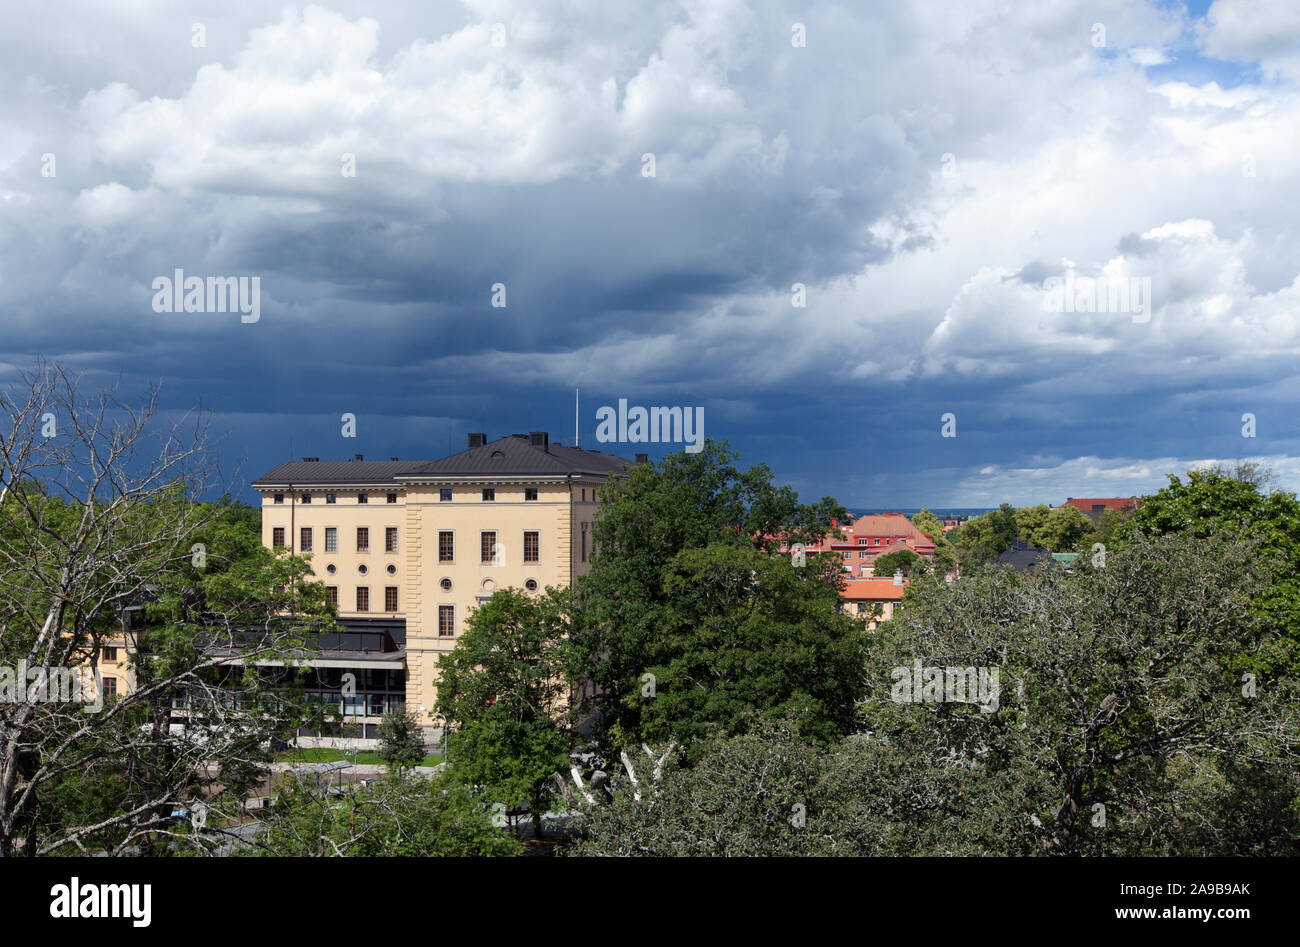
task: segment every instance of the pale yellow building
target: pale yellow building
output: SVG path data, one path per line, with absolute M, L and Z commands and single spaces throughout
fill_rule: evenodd
M 281 464 L 251 484 L 262 496 L 262 540 L 269 547 L 292 545 L 295 554 L 310 554 L 314 575 L 331 590 L 347 633 L 311 664 L 356 672 L 365 687 L 343 710 L 370 737 L 383 711 L 404 702 L 426 726 L 433 726 L 438 657 L 453 648 L 472 610 L 499 588 L 516 588 L 537 595 L 548 586 L 567 586 L 591 568 L 592 532 L 600 489 L 611 476 L 623 475 L 632 462 L 615 456 L 551 443 L 545 432 L 486 440 L 485 434 L 470 434 L 467 450 L 436 461 L 319 461 L 316 457 Z
M 847 613 L 868 618 L 868 628 L 874 631 L 880 623 L 893 619 L 895 608 L 905 595 L 907 583 L 899 572 L 892 578 L 884 577 L 846 578 L 840 593 L 842 607 Z

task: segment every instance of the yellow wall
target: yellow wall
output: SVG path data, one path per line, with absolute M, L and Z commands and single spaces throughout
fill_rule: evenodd
M 317 580 L 338 588 L 339 616 L 369 615 L 405 617 L 407 641 L 407 707 L 426 724 L 433 722 L 438 655 L 453 648 L 481 594 L 508 587 L 524 590 L 527 579 L 536 579 L 538 595 L 548 586 L 566 586 L 591 568 L 581 557 L 582 526 L 586 524 L 588 559 L 592 550 L 590 531 L 596 510 L 595 493 L 601 479 L 573 479 L 571 500 L 569 483 L 503 478 L 369 487 L 369 503 L 360 504 L 356 487 L 296 489 L 292 504 L 290 491 L 263 490 L 262 539 L 270 547 L 275 527 L 282 527 L 297 554 L 301 527 L 313 528 L 312 568 Z M 496 530 L 502 564 L 480 561 L 482 530 Z M 539 532 L 539 562 L 523 563 L 524 531 Z M 439 605 L 454 605 L 454 636 L 439 636 Z M 439 534 L 451 530 L 454 538 L 454 562 L 439 563 Z M 370 587 L 370 610 L 366 613 L 356 612 L 356 587 Z M 398 526 L 398 549 L 391 554 L 384 551 L 385 527 Z M 370 528 L 370 552 L 356 551 L 356 527 Z M 398 587 L 398 611 L 385 612 L 384 587 Z M 325 552 L 325 527 L 338 528 L 338 552 Z M 495 488 L 496 499 L 487 503 L 481 499 L 483 486 Z M 538 500 L 525 501 L 525 486 L 538 489 Z M 440 501 L 440 488 L 453 490 L 452 501 Z M 302 492 L 312 493 L 311 504 L 301 504 Z M 397 492 L 397 504 L 386 503 L 388 492 Z M 275 492 L 284 492 L 284 503 L 274 504 Z M 325 502 L 330 491 L 338 496 L 335 504 Z M 442 579 L 451 579 L 451 590 L 441 588 Z

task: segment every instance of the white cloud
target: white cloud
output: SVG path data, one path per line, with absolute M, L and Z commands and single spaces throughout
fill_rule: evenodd
M 1221 59 L 1245 61 L 1258 61 L 1267 69 L 1296 78 L 1300 72 L 1300 6 L 1292 0 L 1215 0 L 1208 10 L 1201 31 L 1201 39 L 1204 50 L 1208 55 Z
M 1148 47 L 1133 47 L 1126 52 L 1131 62 L 1141 67 L 1148 67 L 1165 64 L 1171 61 L 1164 51 L 1158 48 Z
M 985 467 L 960 478 L 952 496 L 944 505 L 982 507 L 1008 502 L 1018 506 L 1045 503 L 1052 506 L 1062 505 L 1068 497 L 1129 497 L 1154 493 L 1168 485 L 1168 475 L 1184 476 L 1187 471 L 1221 464 L 1230 469 L 1244 459 L 1258 462 L 1271 470 L 1274 480 L 1270 487 L 1294 489 L 1300 482 L 1300 459 L 1282 454 L 1248 458 L 1161 457 L 1145 459 L 1081 456 L 1038 467 L 1006 468 Z

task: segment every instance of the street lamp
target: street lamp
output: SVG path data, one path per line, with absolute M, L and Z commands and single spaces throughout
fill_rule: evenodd
M 443 760 L 444 764 L 448 762 L 447 755 L 447 718 L 442 713 L 434 713 L 432 716 L 436 719 L 442 719 L 442 724 Z

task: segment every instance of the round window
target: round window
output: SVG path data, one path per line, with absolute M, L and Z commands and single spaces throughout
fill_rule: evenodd
M 395 564 L 389 564 L 387 567 L 387 572 L 391 575 L 395 575 L 397 571 Z
M 452 580 L 449 578 L 444 578 L 440 580 L 440 586 L 443 591 L 450 591 L 452 588 Z
M 529 578 L 525 583 L 525 587 L 528 592 L 537 592 L 538 584 L 537 580 Z
M 364 575 L 368 573 L 368 567 L 364 564 L 360 564 L 358 568 L 359 573 Z
M 327 565 L 327 572 L 332 575 L 337 571 L 336 565 L 331 563 L 332 564 Z

